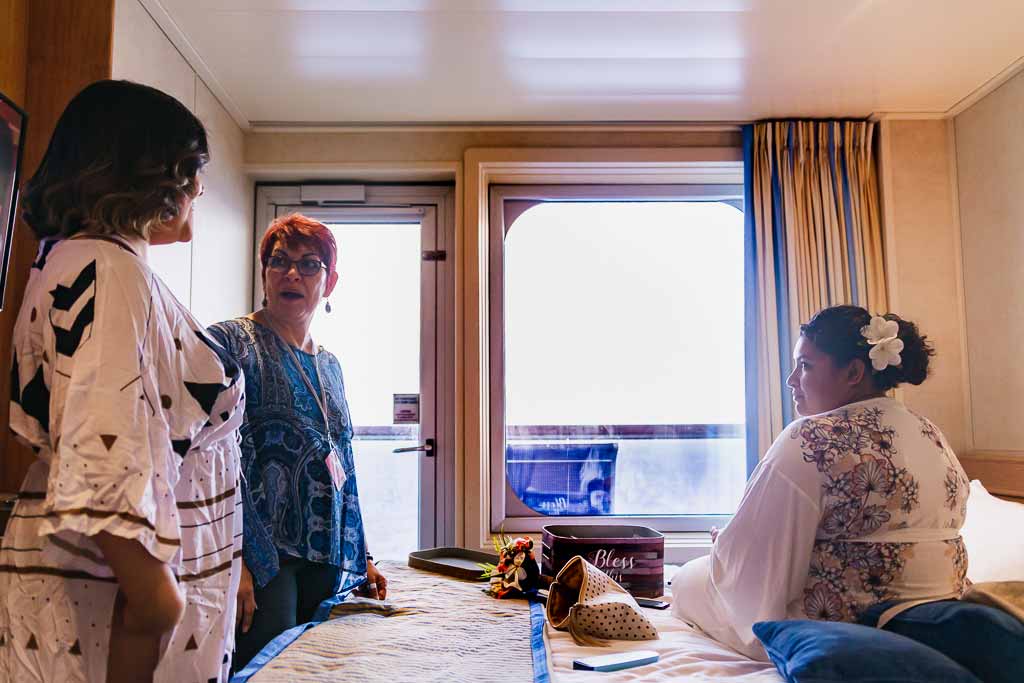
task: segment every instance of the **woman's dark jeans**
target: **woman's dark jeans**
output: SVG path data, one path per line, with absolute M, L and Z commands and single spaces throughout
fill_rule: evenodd
M 254 613 L 251 627 L 247 633 L 242 633 L 240 621 L 236 633 L 236 648 L 232 664 L 235 672 L 239 671 L 274 638 L 294 626 L 311 621 L 319 604 L 332 595 L 338 574 L 338 567 L 292 557 L 282 557 L 279 573 L 265 586 L 255 590 L 256 609 Z
M 1021 683 L 1024 679 L 1024 624 L 1005 611 L 987 605 L 956 600 L 942 600 L 911 607 L 888 622 L 883 629 L 912 639 L 942 653 L 969 670 L 985 683 Z M 859 623 L 874 627 L 885 610 L 898 603 L 888 602 L 873 606 L 860 615 Z

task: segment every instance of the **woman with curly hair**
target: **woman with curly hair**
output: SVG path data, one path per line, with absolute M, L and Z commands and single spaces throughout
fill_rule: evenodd
M 742 653 L 763 661 L 767 657 L 751 628 L 758 621 L 801 619 L 854 622 L 880 606 L 892 606 L 879 625 L 901 610 L 920 602 L 961 597 L 966 587 L 966 552 L 959 533 L 964 521 L 970 482 L 938 427 L 886 393 L 902 383 L 922 384 L 934 351 L 915 324 L 891 314 L 876 318 L 860 307 L 838 306 L 820 311 L 804 326 L 794 349 L 794 368 L 788 380 L 799 418 L 779 436 L 753 472 L 737 512 L 727 527 L 714 535 L 710 556 L 687 563 L 673 579 L 674 614 Z
M 155 89 L 124 81 L 100 81 L 73 97 L 59 120 L 42 163 L 27 185 L 25 219 L 41 242 L 15 327 L 10 424 L 16 436 L 35 451 L 0 549 L 0 681 L 226 681 L 233 642 L 235 600 L 240 572 L 239 456 L 237 428 L 243 417 L 244 383 L 238 366 L 208 335 L 146 263 L 149 248 L 192 239 L 193 201 L 203 193 L 199 173 L 208 160 L 207 136 L 201 123 L 179 101 Z

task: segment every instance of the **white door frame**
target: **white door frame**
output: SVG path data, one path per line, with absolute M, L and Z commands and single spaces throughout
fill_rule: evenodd
M 275 217 L 296 211 L 324 221 L 354 219 L 364 222 L 404 222 L 416 217 L 421 224 L 422 250 L 426 253 L 421 268 L 421 395 L 421 439 L 434 438 L 435 445 L 432 458 L 419 454 L 421 489 L 419 544 L 424 547 L 456 545 L 456 519 L 455 290 L 455 217 L 454 188 L 450 185 L 362 185 L 319 183 L 293 184 L 260 183 L 256 188 L 253 295 L 254 310 L 260 306 L 263 296 L 258 246 L 267 228 Z M 423 391 L 433 385 L 433 392 Z

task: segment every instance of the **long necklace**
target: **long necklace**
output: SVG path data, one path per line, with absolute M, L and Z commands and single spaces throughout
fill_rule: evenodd
M 291 357 L 299 374 L 320 411 L 324 420 L 325 433 L 329 447 L 328 452 L 325 456 L 325 462 L 335 488 L 340 490 L 347 478 L 339 456 L 335 447 L 329 423 L 329 414 L 326 390 L 319 368 L 319 357 L 322 347 L 318 347 L 314 355 L 314 365 L 320 390 L 319 395 L 313 386 L 292 346 L 277 330 L 276 325 L 270 324 L 269 326 L 276 334 Z M 269 324 L 270 320 L 264 313 L 264 318 Z

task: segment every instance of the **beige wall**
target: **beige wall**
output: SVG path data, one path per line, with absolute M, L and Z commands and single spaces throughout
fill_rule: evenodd
M 211 162 L 204 173 L 205 195 L 196 203 L 195 234 L 193 241 L 191 291 L 191 310 L 200 321 L 211 323 L 232 318 L 250 312 L 252 300 L 252 277 L 254 184 L 243 171 L 244 136 L 232 118 L 203 82 L 197 78 L 196 114 L 204 123 L 208 132 L 211 150 Z
M 118 0 L 115 5 L 114 43 L 112 67 L 113 77 L 143 83 L 159 89 L 173 96 L 194 112 L 195 104 L 196 79 L 193 70 L 165 37 L 138 0 Z M 184 305 L 189 306 L 191 299 L 191 260 L 192 244 L 179 243 L 152 249 L 149 254 L 149 263 Z
M 1019 74 L 955 119 L 955 137 L 962 240 L 967 342 L 974 444 L 978 450 L 1015 451 L 1024 457 L 1024 412 L 1020 406 L 1024 392 L 1024 365 L 1020 362 L 1021 344 L 1024 339 L 1024 73 Z
M 1024 394 L 1024 368 L 1012 362 L 994 364 L 983 359 L 1014 358 L 1012 345 L 1024 332 L 1024 266 L 1024 182 L 1024 76 L 1020 76 L 953 121 L 939 120 L 882 120 L 880 126 L 880 170 L 891 310 L 918 323 L 937 349 L 932 375 L 922 386 L 902 389 L 907 405 L 936 421 L 960 455 L 978 449 L 1024 451 L 1024 427 L 1015 398 Z M 468 148 L 506 148 L 629 147 L 634 148 L 739 147 L 739 133 L 725 131 L 547 130 L 364 131 L 291 133 L 251 132 L 245 135 L 245 160 L 250 170 L 265 174 L 276 168 L 293 178 L 334 167 L 351 170 L 357 180 L 366 168 L 405 168 L 415 177 L 417 163 L 433 170 L 440 161 L 461 170 Z M 462 415 L 463 486 L 482 483 L 472 472 L 478 434 L 473 433 L 466 415 Z M 460 367 L 463 381 L 469 383 L 476 369 L 463 352 Z M 473 338 L 469 316 L 461 315 L 460 334 L 463 345 Z M 460 506 L 466 504 L 465 491 L 459 508 L 468 529 L 473 515 Z M 459 226 L 461 248 L 471 241 L 465 226 Z M 475 300 L 462 300 L 460 311 L 472 310 Z M 475 542 L 476 534 L 466 531 L 461 540 Z M 466 297 L 467 282 L 460 280 L 460 297 Z
M 252 186 L 243 169 L 244 133 L 159 28 L 138 0 L 118 0 L 115 9 L 113 76 L 152 85 L 176 97 L 198 116 L 207 128 L 211 150 L 211 161 L 204 174 L 205 195 L 195 204 L 195 235 L 192 242 L 158 247 L 150 250 L 149 263 L 183 303 L 205 324 L 248 313 L 251 299 L 250 255 L 252 251 Z
M 880 155 L 883 212 L 886 234 L 886 255 L 890 292 L 890 310 L 917 323 L 937 350 L 929 379 L 919 387 L 905 386 L 902 397 L 910 407 L 933 420 L 945 434 L 958 454 L 970 448 L 969 425 L 965 409 L 965 389 L 959 235 L 954 193 L 954 163 L 949 122 L 942 120 L 882 120 L 881 124 Z
M 456 178 L 460 206 L 456 213 L 456 393 L 456 542 L 472 547 L 486 547 L 489 542 L 489 498 L 490 492 L 486 405 L 481 399 L 488 390 L 485 353 L 486 278 L 481 248 L 485 242 L 486 226 L 482 221 L 488 182 L 543 182 L 544 169 L 578 165 L 576 182 L 601 182 L 597 169 L 603 165 L 632 169 L 635 182 L 675 182 L 669 171 L 684 161 L 734 162 L 740 158 L 741 137 L 738 131 L 667 130 L 641 131 L 626 128 L 599 130 L 547 130 L 474 130 L 364 131 L 321 133 L 249 133 L 246 137 L 246 161 L 251 171 L 266 175 L 314 178 L 317 172 L 337 168 L 352 171 L 355 181 L 366 177 L 367 170 L 387 176 L 386 168 L 414 180 L 417 173 L 437 174 L 440 168 Z
M 630 129 L 591 131 L 548 129 L 542 130 L 487 130 L 369 131 L 325 133 L 250 133 L 246 135 L 245 155 L 247 163 L 256 166 L 276 164 L 372 163 L 395 161 L 404 163 L 429 162 L 461 162 L 467 148 L 543 147 L 548 148 L 581 147 L 626 147 L 647 148 L 670 147 L 740 147 L 742 143 L 739 132 L 693 131 L 642 131 Z

